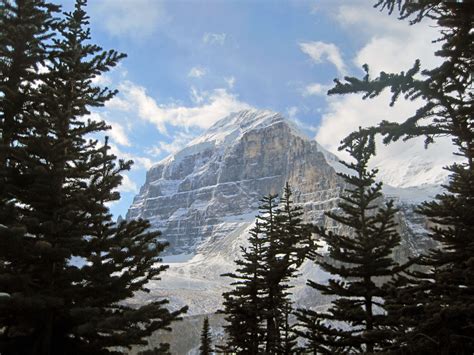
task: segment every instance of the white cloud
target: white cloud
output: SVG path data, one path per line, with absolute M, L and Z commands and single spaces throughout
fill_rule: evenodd
M 356 65 L 369 64 L 372 73 L 377 74 L 381 71 L 394 72 L 406 70 L 412 66 L 416 58 L 420 58 L 422 63 L 429 67 L 438 61 L 433 54 L 436 47 L 431 42 L 436 36 L 436 30 L 425 23 L 410 27 L 406 22 L 397 20 L 395 16 L 390 17 L 369 7 L 357 6 L 341 6 L 337 18 L 345 28 L 355 35 L 366 36 L 366 43 L 356 53 L 353 60 Z M 389 106 L 390 92 L 386 91 L 375 99 L 363 100 L 360 95 L 338 95 L 327 97 L 328 106 L 323 114 L 320 126 L 315 139 L 326 148 L 348 160 L 347 154 L 337 151 L 340 142 L 345 136 L 361 127 L 373 126 L 384 120 L 400 122 L 413 115 L 422 102 L 418 100 L 414 102 L 400 98 L 393 108 Z M 425 150 L 422 137 L 404 142 L 396 142 L 386 146 L 378 140 L 376 157 L 372 160 L 372 164 L 380 168 L 379 178 L 390 185 L 404 187 L 426 183 L 439 184 L 447 174 L 442 168 L 453 160 L 453 147 L 449 139 L 438 139 L 437 143 Z M 320 88 L 314 87 L 317 93 Z
M 196 78 L 200 78 L 204 76 L 207 72 L 207 71 L 205 68 L 196 66 L 198 67 L 192 67 L 188 74 L 189 77 Z
M 103 0 L 91 2 L 91 7 L 92 13 L 101 19 L 96 23 L 101 23 L 110 34 L 117 36 L 127 36 L 135 38 L 141 38 L 148 37 L 153 34 L 160 25 L 167 22 L 168 18 L 163 5 L 163 2 L 158 0 Z
M 390 120 L 400 122 L 406 117 L 412 113 L 417 106 L 415 102 L 404 102 L 393 107 L 388 107 L 389 97 L 389 93 L 384 93 L 381 96 L 371 100 L 362 100 L 359 95 L 330 96 L 327 100 L 328 106 L 326 112 L 323 114 L 320 127 L 316 139 L 321 144 L 333 152 L 337 152 L 341 140 L 349 134 L 361 127 L 366 127 L 375 125 L 384 120 Z
M 212 91 L 199 92 L 194 89 L 194 95 L 196 99 L 196 106 L 180 106 L 176 104 L 163 104 L 159 105 L 156 100 L 149 96 L 144 87 L 139 86 L 131 82 L 127 81 L 120 85 L 122 97 L 125 98 L 136 111 L 137 116 L 143 120 L 154 124 L 161 133 L 167 133 L 166 125 L 182 127 L 191 127 L 208 128 L 219 119 L 222 118 L 230 113 L 250 108 L 249 105 L 241 101 L 234 95 L 230 93 L 225 89 L 216 89 Z
M 135 182 L 130 179 L 129 176 L 124 174 L 122 179 L 121 185 L 119 186 L 117 190 L 120 192 L 124 193 L 125 192 L 136 193 L 138 192 L 138 188 Z
M 132 82 L 126 81 L 120 85 L 121 96 L 130 103 L 131 106 L 136 110 L 139 117 L 146 121 L 152 122 L 156 125 L 160 132 L 165 133 L 167 132 L 165 124 L 165 119 L 163 116 L 163 110 L 158 105 L 155 100 L 146 94 L 145 88 L 134 84 Z
M 196 104 L 201 104 L 205 99 L 206 98 L 204 94 L 200 91 L 194 87 L 191 87 L 190 96 L 191 96 L 191 100 Z
M 229 88 L 232 89 L 234 87 L 235 83 L 236 80 L 234 76 L 232 76 L 224 78 L 225 81 Z
M 377 154 L 371 162 L 373 166 L 380 168 L 379 178 L 386 183 L 395 186 L 405 187 L 427 183 L 439 184 L 447 174 L 442 168 L 454 159 L 451 154 L 453 147 L 449 139 L 438 139 L 436 144 L 425 150 L 422 137 L 405 142 L 401 141 L 385 146 L 378 138 L 377 149 Z M 402 99 L 393 107 L 388 106 L 391 93 L 387 92 L 372 100 L 363 100 L 357 95 L 347 95 L 339 97 L 330 97 L 328 101 L 329 106 L 327 112 L 323 115 L 321 124 L 315 138 L 321 144 L 330 151 L 336 153 L 344 159 L 350 159 L 345 152 L 338 152 L 340 141 L 349 134 L 359 128 L 376 125 L 382 120 L 388 120 L 396 122 L 402 122 L 415 112 L 416 108 L 420 106 L 420 101 L 407 101 Z
M 128 137 L 125 132 L 125 128 L 120 124 L 116 122 L 108 122 L 111 126 L 111 130 L 109 130 L 109 133 L 111 137 L 116 143 L 121 145 L 124 146 L 129 146 L 131 145 L 129 140 Z
M 321 63 L 325 60 L 333 64 L 341 75 L 345 75 L 347 72 L 347 70 L 339 49 L 335 44 L 331 43 L 327 43 L 319 41 L 315 41 L 311 42 L 303 42 L 299 44 L 301 50 L 306 54 L 317 64 Z
M 370 40 L 359 50 L 353 61 L 356 66 L 360 68 L 363 64 L 369 64 L 371 74 L 376 75 L 382 71 L 389 72 L 396 72 L 409 69 L 417 59 L 421 59 L 422 67 L 432 67 L 440 62 L 433 54 L 440 44 L 431 42 L 439 36 L 437 27 L 426 20 L 420 24 L 409 26 L 407 21 L 399 21 L 395 15 L 389 16 L 371 7 L 344 5 L 339 8 L 337 19 L 342 26 L 352 31 L 360 31 Z
M 161 142 L 157 145 L 152 146 L 152 147 L 147 149 L 147 153 L 154 156 L 159 156 L 163 153 L 174 154 L 181 150 L 185 146 L 192 140 L 195 136 L 186 132 L 179 132 L 174 135 L 174 140 L 168 143 L 166 142 Z
M 84 117 L 85 120 L 90 119 L 93 121 L 104 121 L 111 127 L 109 130 L 105 131 L 105 135 L 110 136 L 115 143 L 124 146 L 129 146 L 131 145 L 128 137 L 122 124 L 112 121 L 108 118 L 106 114 L 101 113 L 97 112 L 91 112 L 88 116 Z
M 299 108 L 295 106 L 294 106 L 287 108 L 287 112 L 289 119 L 296 119 L 296 116 L 299 112 Z
M 206 44 L 215 44 L 220 45 L 222 46 L 225 42 L 227 36 L 226 33 L 205 33 L 202 38 L 202 41 Z
M 106 109 L 124 111 L 129 111 L 131 110 L 130 103 L 123 99 L 117 96 L 114 97 L 105 104 Z
M 111 77 L 105 74 L 101 74 L 103 75 L 98 75 L 93 78 L 92 79 L 92 84 L 96 85 L 105 86 L 111 85 L 112 82 Z
M 121 150 L 114 144 L 110 144 L 110 149 L 111 153 L 115 155 L 117 158 L 125 160 L 133 160 L 134 164 L 133 163 L 132 169 L 148 169 L 152 167 L 153 163 L 153 161 L 147 157 L 139 156 L 135 154 L 129 152 L 125 152 Z
M 319 83 L 313 83 L 306 86 L 303 91 L 303 96 L 317 96 L 321 95 L 322 96 L 326 96 L 327 92 L 332 86 L 328 85 L 324 85 Z

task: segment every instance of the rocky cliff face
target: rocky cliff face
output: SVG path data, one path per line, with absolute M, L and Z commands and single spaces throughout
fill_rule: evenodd
M 279 114 L 268 111 L 250 110 L 232 114 L 220 121 L 178 153 L 163 160 L 149 170 L 144 184 L 129 210 L 127 218 L 143 217 L 150 220 L 153 227 L 162 231 L 164 239 L 171 243 L 164 261 L 170 266 L 160 281 L 149 283 L 150 294 L 138 294 L 130 302 L 142 303 L 167 297 L 171 308 L 178 308 L 184 305 L 189 305 L 188 317 L 176 327 L 184 328 L 186 334 L 198 324 L 200 329 L 200 315 L 214 313 L 222 306 L 222 292 L 228 291 L 231 280 L 220 275 L 235 270 L 234 260 L 239 257 L 240 247 L 246 244 L 248 235 L 257 215 L 259 201 L 263 195 L 281 192 L 285 183 L 289 181 L 294 191 L 294 200 L 303 207 L 305 220 L 334 228 L 341 228 L 324 217 L 324 212 L 336 208 L 343 185 L 335 173 L 344 169 L 337 158 L 303 135 Z M 434 195 L 439 189 L 428 190 L 424 187 L 396 188 L 386 186 L 386 198 L 395 199 L 400 209 L 397 219 L 403 238 L 402 244 L 396 252 L 396 258 L 402 260 L 428 247 L 430 242 L 426 237 L 425 220 L 414 212 L 414 204 Z M 293 281 L 292 296 L 296 306 L 315 307 L 324 307 L 331 301 L 306 285 L 308 279 L 323 283 L 330 276 L 307 260 L 300 268 L 300 276 Z M 184 344 L 181 338 L 172 340 L 173 353 L 192 353 L 199 345 L 199 331 Z M 220 334 L 222 329 L 217 325 L 215 331 Z M 155 339 L 162 339 L 162 335 L 157 335 Z
M 127 218 L 143 217 L 150 220 L 153 227 L 163 232 L 163 238 L 170 243 L 169 254 L 194 253 L 204 242 L 215 241 L 252 222 L 257 212 L 259 201 L 263 195 L 280 193 L 287 180 L 295 189 L 295 201 L 304 205 L 306 219 L 319 221 L 323 220 L 323 211 L 332 208 L 341 186 L 333 168 L 328 164 L 317 143 L 306 138 L 279 114 L 268 111 L 249 110 L 233 114 L 218 122 L 203 135 L 193 141 L 179 153 L 160 162 L 149 170 L 144 184 L 129 210 Z
M 219 276 L 224 273 L 233 271 L 235 267 L 234 261 L 239 255 L 241 245 L 245 245 L 249 230 L 254 223 L 261 197 L 270 193 L 280 193 L 288 180 L 294 190 L 294 200 L 303 207 L 305 221 L 322 224 L 327 227 L 340 228 L 331 220 L 324 218 L 324 212 L 336 208 L 343 185 L 335 172 L 344 168 L 337 158 L 303 135 L 279 114 L 269 111 L 248 110 L 232 114 L 218 122 L 201 136 L 192 141 L 180 152 L 163 160 L 149 170 L 144 184 L 129 210 L 127 218 L 143 217 L 150 220 L 153 227 L 162 231 L 163 238 L 171 244 L 165 262 L 171 265 L 161 281 L 148 286 L 154 291 L 147 295 L 140 295 L 133 301 L 140 302 L 166 295 L 176 307 L 186 304 L 190 306 L 190 314 L 212 313 L 218 309 L 222 301 L 221 295 L 228 287 L 231 280 Z M 423 197 L 426 190 L 413 188 L 408 189 L 388 188 L 387 197 L 396 199 L 401 210 L 398 216 L 399 231 L 403 234 L 403 242 L 396 255 L 401 261 L 427 247 L 426 232 L 423 219 L 414 212 L 411 200 Z M 313 290 L 306 287 L 307 278 L 323 281 L 328 276 L 309 262 L 301 267 L 301 277 L 294 282 L 293 294 L 296 302 L 302 304 L 324 304 L 324 299 L 319 294 L 316 300 Z

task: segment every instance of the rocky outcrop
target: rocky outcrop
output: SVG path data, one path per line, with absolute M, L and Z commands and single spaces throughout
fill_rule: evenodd
M 153 227 L 162 231 L 164 239 L 170 243 L 169 254 L 194 253 L 206 240 L 217 240 L 254 220 L 261 197 L 270 193 L 280 193 L 287 180 L 295 189 L 295 201 L 304 205 L 306 219 L 321 221 L 325 210 L 332 208 L 341 186 L 333 168 L 328 164 L 318 144 L 305 137 L 278 113 L 250 110 L 233 114 L 217 123 L 202 136 L 194 140 L 180 152 L 158 163 L 148 171 L 146 181 L 129 210 L 127 218 L 143 217 L 150 220 Z
M 139 304 L 164 298 L 170 300 L 170 308 L 177 309 L 185 305 L 189 306 L 188 316 L 178 325 L 180 333 L 193 334 L 183 342 L 181 338 L 171 340 L 175 353 L 193 353 L 198 347 L 202 315 L 215 313 L 222 306 L 222 292 L 228 291 L 232 280 L 221 275 L 235 270 L 234 260 L 239 257 L 241 246 L 246 245 L 248 234 L 258 212 L 259 201 L 263 195 L 281 192 L 285 183 L 289 181 L 294 191 L 294 201 L 303 207 L 305 221 L 341 230 L 332 220 L 325 218 L 324 212 L 336 209 L 343 184 L 335 173 L 344 169 L 336 157 L 302 134 L 279 114 L 268 111 L 250 110 L 232 114 L 220 121 L 178 153 L 163 160 L 148 171 L 145 183 L 128 211 L 127 218 L 143 217 L 150 220 L 153 227 L 162 231 L 163 238 L 171 244 L 164 262 L 170 265 L 160 281 L 148 284 L 151 293 L 139 293 L 129 302 Z M 395 199 L 400 211 L 397 216 L 398 229 L 404 239 L 395 253 L 396 259 L 402 261 L 433 245 L 426 235 L 426 221 L 415 212 L 414 205 L 427 197 L 425 187 L 396 188 L 387 186 L 385 199 Z M 315 307 L 326 307 L 331 300 L 306 285 L 308 279 L 324 283 L 329 276 L 310 261 L 305 261 L 301 267 L 299 277 L 292 281 L 292 296 L 296 306 Z M 222 333 L 222 319 L 214 315 L 216 336 Z M 435 185 L 428 195 L 434 195 L 440 190 Z M 162 339 L 163 334 L 156 334 L 153 339 Z

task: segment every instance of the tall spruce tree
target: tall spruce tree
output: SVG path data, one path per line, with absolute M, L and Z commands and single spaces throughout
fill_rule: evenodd
M 271 208 L 271 201 L 263 205 L 269 212 L 261 216 L 262 220 L 268 222 L 263 224 L 265 232 L 268 238 L 268 247 L 264 261 L 267 266 L 267 271 L 265 275 L 267 292 L 266 349 L 266 353 L 276 353 L 282 348 L 282 334 L 287 342 L 291 337 L 285 324 L 287 321 L 286 317 L 290 312 L 291 302 L 289 298 L 290 280 L 296 276 L 298 268 L 303 262 L 312 245 L 311 232 L 308 226 L 302 222 L 302 208 L 293 204 L 291 187 L 286 183 L 283 194 L 274 213 Z
M 342 162 L 347 168 L 353 171 L 355 175 L 340 173 L 347 185 L 339 204 L 340 212 L 327 212 L 326 215 L 348 230 L 342 234 L 335 233 L 323 227 L 315 227 L 315 232 L 327 244 L 329 253 L 328 258 L 314 258 L 315 262 L 336 278 L 331 278 L 327 284 L 320 284 L 309 280 L 308 284 L 325 295 L 336 296 L 327 312 L 319 312 L 299 308 L 297 315 L 301 329 L 298 333 L 309 341 L 310 351 L 325 353 L 340 353 L 357 352 L 372 353 L 381 351 L 391 339 L 390 325 L 392 321 L 384 309 L 383 299 L 386 294 L 385 286 L 387 279 L 397 274 L 402 269 L 392 258 L 393 249 L 399 244 L 400 236 L 396 231 L 394 218 L 396 211 L 391 200 L 381 207 L 382 183 L 375 183 L 376 171 L 368 168 L 369 159 L 375 154 L 374 136 L 363 136 L 351 142 L 345 149 L 356 160 L 350 163 Z
M 329 94 L 362 93 L 364 98 L 376 97 L 387 88 L 392 92 L 391 106 L 402 95 L 411 100 L 422 98 L 422 104 L 414 114 L 401 123 L 382 121 L 378 126 L 367 128 L 364 134 L 375 132 L 383 135 L 385 143 L 422 136 L 426 137 L 425 144 L 431 143 L 439 136 L 449 136 L 457 150 L 458 162 L 445 167 L 450 173 L 449 181 L 445 186 L 446 192 L 437 196 L 436 200 L 422 204 L 419 211 L 433 221 L 430 237 L 439 243 L 439 248 L 432 250 L 422 258 L 420 263 L 428 271 L 413 273 L 414 279 L 404 287 L 394 287 L 393 311 L 398 315 L 407 332 L 398 338 L 399 351 L 407 353 L 471 354 L 474 350 L 474 265 L 473 261 L 474 236 L 474 143 L 472 75 L 474 36 L 474 3 L 469 0 L 452 1 L 430 0 L 419 1 L 395 0 L 379 0 L 375 5 L 391 13 L 398 11 L 400 19 L 408 19 L 412 25 L 429 18 L 439 26 L 441 48 L 434 53 L 442 62 L 438 67 L 422 70 L 419 60 L 410 70 L 396 74 L 382 72 L 377 78 L 370 78 L 366 65 L 367 75 L 361 79 L 346 76 L 345 82 L 336 81 L 336 85 Z M 346 142 L 354 139 L 361 133 L 355 133 L 347 137 Z
M 237 286 L 234 290 L 224 294 L 224 311 L 227 315 L 226 320 L 230 323 L 224 327 L 229 337 L 229 350 L 249 354 L 266 353 L 270 354 L 279 353 L 284 349 L 291 349 L 294 344 L 287 317 L 290 313 L 289 284 L 290 279 L 296 276 L 297 269 L 304 260 L 311 244 L 311 231 L 301 220 L 301 208 L 293 205 L 291 189 L 287 183 L 283 196 L 279 201 L 277 195 L 269 195 L 262 198 L 260 207 L 260 211 L 255 227 L 251 230 L 248 248 L 242 248 L 242 259 L 235 261 L 238 266 L 237 272 L 223 275 L 238 279 L 233 285 Z
M 248 247 L 241 247 L 241 258 L 235 260 L 238 269 L 233 273 L 223 274 L 222 276 L 230 277 L 236 279 L 231 285 L 235 287 L 232 291 L 224 293 L 223 312 L 227 323 L 224 327 L 228 339 L 224 350 L 235 352 L 239 354 L 248 354 L 252 355 L 261 353 L 263 350 L 264 336 L 264 326 L 263 324 L 265 316 L 264 299 L 266 294 L 265 281 L 264 277 L 265 273 L 265 266 L 263 262 L 267 242 L 263 235 L 259 220 L 258 219 L 255 226 L 250 232 Z
M 212 347 L 212 341 L 210 332 L 209 319 L 208 317 L 205 317 L 201 334 L 201 343 L 199 348 L 200 354 L 201 355 L 209 355 L 213 352 Z
M 38 90 L 35 83 L 42 79 L 43 75 L 39 70 L 51 54 L 46 43 L 54 36 L 53 27 L 56 21 L 52 15 L 59 8 L 44 1 L 35 1 L 27 0 L 14 2 L 3 0 L 0 4 L 0 276 L 0 292 L 2 296 L 0 303 L 0 351 L 3 352 L 10 343 L 7 339 L 12 335 L 21 341 L 23 335 L 27 330 L 28 325 L 17 326 L 22 322 L 15 310 L 20 307 L 24 313 L 32 315 L 37 306 L 34 295 L 29 289 L 35 281 L 28 269 L 32 269 L 37 260 L 35 253 L 38 241 L 27 233 L 26 221 L 21 218 L 21 207 L 17 195 L 18 191 L 31 187 L 31 179 L 25 178 L 23 173 L 26 165 L 24 157 L 28 154 L 25 146 L 19 143 L 19 139 L 29 134 L 31 112 L 36 109 L 38 98 Z M 28 323 L 28 318 L 22 323 Z
M 52 28 L 56 22 L 52 15 L 58 8 L 43 1 L 19 1 L 15 3 L 4 0 L 0 2 L 0 224 L 3 228 L 0 249 L 1 271 L 11 276 L 13 271 L 5 258 L 12 252 L 5 242 L 10 236 L 14 240 L 19 237 L 24 237 L 25 241 L 35 242 L 25 236 L 26 228 L 19 219 L 19 209 L 15 201 L 15 191 L 28 185 L 28 181 L 20 173 L 24 165 L 21 158 L 26 155 L 26 148 L 18 143 L 18 138 L 28 133 L 28 113 L 33 109 L 35 104 L 31 99 L 38 95 L 37 88 L 34 83 L 39 81 L 43 76 L 39 69 L 45 62 L 50 54 L 46 43 L 53 35 Z M 0 292 L 6 290 L 0 286 Z
M 297 353 L 298 349 L 298 343 L 297 341 L 298 337 L 294 329 L 294 325 L 290 319 L 293 315 L 294 310 L 290 301 L 289 301 L 281 308 L 281 316 L 282 320 L 280 323 L 280 342 L 277 351 L 278 354 L 289 355 Z
M 148 222 L 140 220 L 115 224 L 105 204 L 120 198 L 115 190 L 121 182 L 121 173 L 130 168 L 131 162 L 115 161 L 115 157 L 109 154 L 107 139 L 103 146 L 90 136 L 104 132 L 108 127 L 104 122 L 86 119 L 90 108 L 99 107 L 114 96 L 116 92 L 94 86 L 92 80 L 117 64 L 125 56 L 114 51 L 103 51 L 100 47 L 89 43 L 90 35 L 84 0 L 78 0 L 73 12 L 64 14 L 63 20 L 56 24 L 56 36 L 47 41 L 52 50 L 45 63 L 47 70 L 40 80 L 27 82 L 36 91 L 24 99 L 29 103 L 21 117 L 29 128 L 23 133 L 19 128 L 11 145 L 21 147 L 24 153 L 6 157 L 6 165 L 11 166 L 27 185 L 2 193 L 2 200 L 12 201 L 18 226 L 14 224 L 2 224 L 2 250 L 0 288 L 7 296 L 0 299 L 0 351 L 4 354 L 97 354 L 124 353 L 131 345 L 146 344 L 146 337 L 157 329 L 166 329 L 185 309 L 171 312 L 164 307 L 166 300 L 157 301 L 138 308 L 127 306 L 124 301 L 138 291 L 147 291 L 145 283 L 158 277 L 165 267 L 157 266 L 160 261 L 159 254 L 166 246 L 156 241 L 160 232 L 147 232 Z M 28 26 L 41 28 L 49 22 L 48 10 L 35 1 L 18 0 L 17 6 L 32 6 L 44 16 L 30 17 L 24 20 L 43 19 Z M 82 259 L 84 266 L 76 266 L 71 263 L 72 258 Z M 168 346 L 164 345 L 155 352 L 165 352 Z M 8 209 L 2 207 L 2 214 Z

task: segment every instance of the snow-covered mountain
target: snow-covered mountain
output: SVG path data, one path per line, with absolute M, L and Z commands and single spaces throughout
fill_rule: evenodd
M 334 205 L 333 200 L 338 194 L 341 186 L 333 168 L 328 164 L 317 143 L 308 139 L 279 114 L 269 111 L 248 110 L 232 114 L 221 120 L 175 155 L 170 156 L 152 167 L 147 173 L 146 181 L 129 210 L 127 218 L 143 217 L 150 220 L 153 227 L 162 231 L 164 238 L 170 243 L 169 254 L 192 254 L 205 245 L 213 244 L 236 230 L 244 228 L 253 222 L 261 197 L 270 193 L 280 193 L 287 180 L 295 189 L 295 200 L 305 205 L 306 218 L 321 221 L 324 211 Z
M 162 231 L 162 237 L 171 244 L 163 261 L 171 266 L 159 281 L 150 285 L 151 293 L 137 295 L 133 302 L 141 303 L 162 297 L 169 298 L 173 307 L 190 306 L 188 316 L 213 313 L 222 305 L 222 293 L 229 289 L 230 279 L 219 276 L 235 269 L 234 261 L 239 255 L 241 246 L 246 244 L 248 232 L 253 226 L 261 197 L 270 193 L 280 193 L 287 180 L 294 189 L 294 200 L 303 207 L 304 216 L 307 221 L 337 228 L 333 221 L 325 219 L 324 212 L 336 208 L 343 183 L 336 173 L 344 168 L 336 156 L 325 150 L 316 142 L 308 138 L 281 115 L 270 111 L 248 110 L 233 113 L 219 121 L 176 154 L 168 157 L 155 165 L 148 171 L 145 182 L 129 210 L 127 218 L 143 217 L 150 220 L 153 227 Z M 416 186 L 386 186 L 386 194 L 397 200 L 401 210 L 398 216 L 399 228 L 404 237 L 402 245 L 397 252 L 401 259 L 427 247 L 423 218 L 414 213 L 412 201 L 430 196 L 431 190 Z M 294 281 L 293 296 L 296 304 L 316 306 L 326 304 L 327 300 L 306 286 L 307 279 L 323 281 L 329 276 L 317 268 L 311 261 L 302 264 L 300 277 Z
M 312 223 L 327 224 L 324 212 L 337 207 L 338 198 L 343 185 L 335 172 L 344 170 L 337 157 L 306 136 L 280 114 L 271 111 L 257 110 L 247 110 L 231 114 L 219 121 L 177 153 L 168 157 L 155 165 L 148 171 L 146 181 L 129 210 L 127 218 L 145 218 L 150 220 L 153 228 L 161 230 L 163 239 L 170 243 L 165 261 L 173 266 L 156 287 L 172 298 L 178 293 L 184 303 L 193 304 L 191 298 L 196 297 L 196 290 L 210 290 L 210 294 L 218 294 L 216 287 L 228 285 L 219 275 L 233 268 L 233 261 L 239 252 L 240 245 L 245 244 L 248 231 L 253 225 L 261 197 L 270 193 L 280 193 L 287 180 L 294 189 L 294 201 L 304 207 L 304 218 Z M 401 208 L 400 217 L 400 227 L 406 235 L 404 242 L 414 252 L 423 246 L 423 220 L 414 213 L 412 200 L 427 198 L 432 191 L 423 186 L 395 187 L 387 185 L 385 191 L 388 196 L 397 200 Z M 214 306 L 219 304 L 212 295 L 207 294 L 204 298 Z M 213 309 L 204 307 L 190 311 L 196 313 Z

